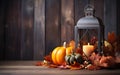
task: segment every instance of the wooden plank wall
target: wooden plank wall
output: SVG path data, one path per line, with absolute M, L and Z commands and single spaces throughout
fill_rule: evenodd
M 34 29 L 33 31 L 34 25 L 34 21 L 33 23 L 34 19 L 34 1 L 32 0 L 21 0 L 21 6 L 22 4 L 21 9 L 22 7 L 21 12 L 21 51 L 20 49 L 21 53 L 20 52 L 21 56 L 21 59 L 26 60 L 34 59 L 33 58 L 33 40 L 34 34 L 33 36 Z
M 8 3 L 6 1 L 6 3 L 2 0 L 0 0 L 0 60 L 4 59 L 4 54 L 5 56 L 4 52 L 5 54 L 4 49 L 4 44 L 5 46 L 4 39 L 5 38 L 4 35 L 5 37 L 4 32 L 5 26 L 4 28 L 5 20 L 4 22 L 5 18 L 5 14 L 7 14 L 3 11 L 5 11 L 7 6 L 4 5 Z
M 5 24 L 4 23 L 5 29 L 4 34 L 5 32 L 4 36 L 5 35 L 4 39 L 5 37 L 5 43 L 4 41 L 5 45 L 5 50 L 4 48 L 5 52 L 4 50 L 5 53 L 5 57 L 4 55 L 5 59 L 11 60 L 16 59 L 16 60 L 20 58 L 20 50 L 21 46 L 20 48 L 21 34 L 21 27 L 20 29 L 21 25 L 21 17 L 20 19 L 21 14 L 19 13 L 20 11 L 20 7 L 21 9 L 20 4 L 20 0 L 10 0 L 12 1 L 8 1 L 6 9 L 4 12 L 6 13 L 5 16 L 5 20 L 4 18 Z
M 105 4 L 104 8 L 105 6 L 104 15 L 105 13 L 104 18 L 104 23 L 106 27 L 105 28 L 105 35 L 109 34 L 108 33 L 108 32 L 113 31 L 116 33 L 117 33 L 117 14 L 116 10 L 117 12 L 116 7 L 116 0 L 115 1 L 111 0 L 105 0 Z M 106 35 L 105 37 L 107 37 Z
M 35 0 L 34 5 L 34 37 L 33 35 L 34 39 L 34 44 L 33 47 L 34 45 L 33 51 L 34 49 L 33 54 L 33 58 L 34 60 L 38 60 L 43 59 L 43 58 L 45 54 L 45 0 Z
M 65 40 L 68 44 L 69 41 L 74 39 L 74 35 L 73 37 L 74 33 L 74 0 L 61 0 L 61 20 L 60 18 L 61 22 L 61 46 Z
M 120 35 L 120 28 L 119 30 L 120 26 L 120 1 L 118 0 L 116 1 L 117 5 L 117 10 L 116 8 L 117 12 L 117 35 Z
M 79 19 L 84 16 L 84 8 L 88 3 L 92 4 L 95 8 L 95 16 L 102 20 L 102 21 L 105 26 L 105 34 L 107 34 L 109 30 L 110 31 L 114 31 L 117 33 L 115 34 L 120 34 L 119 31 L 118 27 L 120 27 L 119 17 L 116 16 L 120 16 L 119 12 L 119 7 L 118 0 L 1 0 L 0 3 L 0 27 L 0 59 L 3 60 L 42 60 L 44 56 L 48 54 L 57 46 L 61 46 L 64 41 L 66 41 L 68 43 L 69 41 L 74 39 L 74 27 Z
M 45 26 L 46 24 L 45 29 L 45 51 L 46 49 L 45 53 L 48 54 L 50 53 L 48 52 L 51 52 L 55 46 L 61 45 L 60 44 L 60 37 L 61 39 L 60 34 L 60 30 L 61 32 L 60 28 L 61 30 L 60 25 L 60 12 L 61 6 L 60 8 L 61 2 L 61 0 L 46 0 L 46 2 L 45 7 L 46 5 L 45 12 L 45 16 L 46 14 L 45 19 Z

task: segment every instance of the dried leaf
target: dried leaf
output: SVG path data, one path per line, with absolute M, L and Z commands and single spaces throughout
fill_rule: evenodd
M 40 61 L 35 64 L 37 66 L 42 66 L 43 64 L 44 63 Z
M 50 54 L 45 56 L 44 59 L 47 61 L 52 62 L 51 53 Z
M 90 64 L 85 67 L 85 68 L 89 70 L 100 70 L 101 68 L 101 67 L 94 65 Z
M 52 64 L 48 65 L 48 68 L 57 68 L 59 66 L 57 65 Z
M 80 70 L 84 68 L 81 66 L 71 66 L 70 69 L 73 70 Z
M 75 64 L 70 66 L 70 69 L 73 70 L 80 70 L 84 68 L 84 65 L 78 64 L 80 63 L 75 63 Z
M 108 42 L 113 43 L 115 42 L 116 38 L 116 36 L 114 32 L 108 32 Z

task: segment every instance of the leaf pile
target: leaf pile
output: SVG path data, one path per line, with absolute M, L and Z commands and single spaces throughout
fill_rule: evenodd
M 84 69 L 93 70 L 98 70 L 103 68 L 107 68 L 114 67 L 116 63 L 117 60 L 117 63 L 120 63 L 120 58 L 116 57 L 117 56 L 115 55 L 120 53 L 120 36 L 116 36 L 114 32 L 109 32 L 108 35 L 107 39 L 104 41 L 103 54 L 104 55 L 99 55 L 98 53 L 94 52 L 92 53 L 90 57 L 84 57 L 83 55 L 83 58 L 85 58 L 84 63 L 80 64 L 79 63 L 75 63 L 71 65 L 68 65 L 65 61 L 64 63 L 60 65 L 56 65 L 52 62 L 51 53 L 50 54 L 45 56 L 43 61 L 39 61 L 35 63 L 37 64 L 34 65 L 39 66 L 44 66 L 50 68 L 58 68 L 63 69 L 78 70 Z M 97 48 L 96 44 L 96 40 L 97 41 L 95 37 L 91 40 L 92 42 L 90 43 L 93 43 Z M 82 54 L 80 51 L 81 50 L 80 46 L 77 50 L 76 48 L 76 52 Z M 79 44 L 83 43 L 85 42 L 82 42 Z

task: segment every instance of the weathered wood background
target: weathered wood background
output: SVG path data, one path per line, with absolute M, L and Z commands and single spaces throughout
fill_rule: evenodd
M 95 16 L 99 17 L 102 20 L 105 27 L 105 36 L 106 36 L 108 32 L 113 31 L 118 35 L 120 35 L 120 9 L 120 4 L 119 0 L 0 0 L 0 60 L 42 60 L 44 56 L 50 53 L 56 46 L 61 45 L 64 41 L 69 42 L 69 41 L 74 39 L 74 27 L 79 19 L 84 16 L 84 8 L 88 3 L 92 4 L 95 8 Z

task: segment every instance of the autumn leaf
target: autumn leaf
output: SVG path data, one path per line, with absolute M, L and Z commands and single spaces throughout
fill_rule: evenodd
M 43 62 L 39 61 L 34 65 L 38 66 L 42 66 L 43 64 Z
M 44 59 L 49 62 L 52 62 L 51 53 L 50 54 L 45 56 Z
M 50 64 L 49 63 L 48 68 L 57 68 L 58 66 L 59 65 Z

